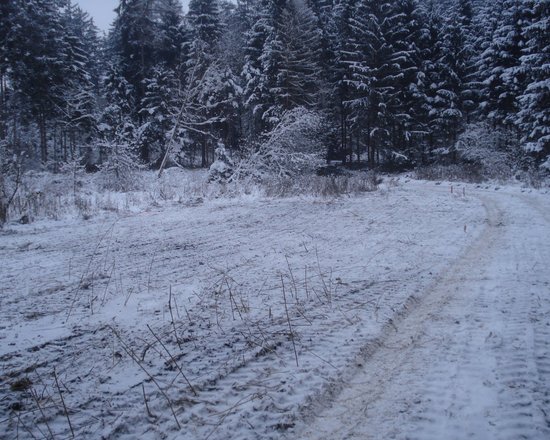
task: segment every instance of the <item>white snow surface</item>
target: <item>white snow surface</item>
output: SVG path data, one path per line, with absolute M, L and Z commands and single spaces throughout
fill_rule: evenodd
M 303 197 L 276 199 L 259 197 L 207 200 L 190 207 L 178 204 L 87 220 L 39 221 L 29 225 L 10 225 L 0 233 L 0 439 L 31 438 L 154 439 L 289 439 L 476 438 L 481 439 L 550 438 L 550 194 L 510 187 L 439 184 L 404 180 L 370 194 L 330 199 Z

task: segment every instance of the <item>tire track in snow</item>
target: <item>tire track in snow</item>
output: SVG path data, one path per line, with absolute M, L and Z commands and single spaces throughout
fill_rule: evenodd
M 481 236 L 403 321 L 397 324 L 397 332 L 389 335 L 332 405 L 309 425 L 299 437 L 309 439 L 376 439 L 381 438 L 434 439 L 474 438 L 485 439 L 549 438 L 550 434 L 548 419 L 550 404 L 549 382 L 550 368 L 548 341 L 550 334 L 548 286 L 549 276 L 538 264 L 550 260 L 550 249 L 537 233 L 545 229 L 531 226 L 542 219 L 548 229 L 546 214 L 524 199 L 499 194 L 481 196 L 487 211 L 487 225 Z

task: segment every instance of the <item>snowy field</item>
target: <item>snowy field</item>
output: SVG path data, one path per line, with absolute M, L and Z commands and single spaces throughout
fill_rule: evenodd
M 0 438 L 173 439 L 234 439 L 531 438 L 550 439 L 550 203 L 549 191 L 481 185 L 441 184 L 403 180 L 382 186 L 378 192 L 335 198 L 309 197 L 271 198 L 255 195 L 166 204 L 79 219 L 44 220 L 25 225 L 9 224 L 0 234 Z

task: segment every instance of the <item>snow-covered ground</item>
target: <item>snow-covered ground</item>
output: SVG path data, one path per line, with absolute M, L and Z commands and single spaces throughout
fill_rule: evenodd
M 550 375 L 550 242 L 550 194 L 509 187 L 449 185 L 402 180 L 398 185 L 385 185 L 380 191 L 354 197 L 273 199 L 255 196 L 201 201 L 83 220 L 41 221 L 28 225 L 12 225 L 0 233 L 0 438 L 240 439 L 351 438 L 494 438 L 548 438 Z

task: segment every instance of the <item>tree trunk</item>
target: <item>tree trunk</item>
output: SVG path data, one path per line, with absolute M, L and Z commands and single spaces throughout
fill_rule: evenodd
M 368 160 L 370 168 L 374 168 L 375 164 L 375 156 L 376 158 L 375 151 L 376 151 L 375 146 L 375 142 L 371 137 L 369 133 L 369 152 L 369 156 Z
M 147 164 L 149 163 L 150 156 L 149 153 L 149 146 L 146 144 L 148 143 L 143 142 L 140 147 L 140 155 L 143 162 Z
M 204 169 L 207 165 L 207 144 L 205 139 L 202 139 L 201 146 L 201 165 Z
M 41 111 L 39 115 L 39 124 L 40 142 L 41 162 L 46 163 L 48 159 L 47 143 L 46 126 L 46 119 L 44 114 L 45 113 Z
M 5 188 L 4 183 L 4 177 L 2 173 L 0 173 L 0 228 L 3 226 L 7 219 L 7 200 Z
M 5 85 L 4 73 L 0 71 L 0 139 L 3 139 L 7 137 L 6 122 L 5 115 L 6 111 L 5 108 L 6 104 L 5 91 L 6 90 Z
M 347 130 L 346 115 L 344 107 L 343 109 L 343 104 L 341 104 L 341 117 L 340 121 L 341 127 L 341 145 L 340 145 L 342 157 L 342 163 L 345 164 L 346 162 L 347 138 Z

